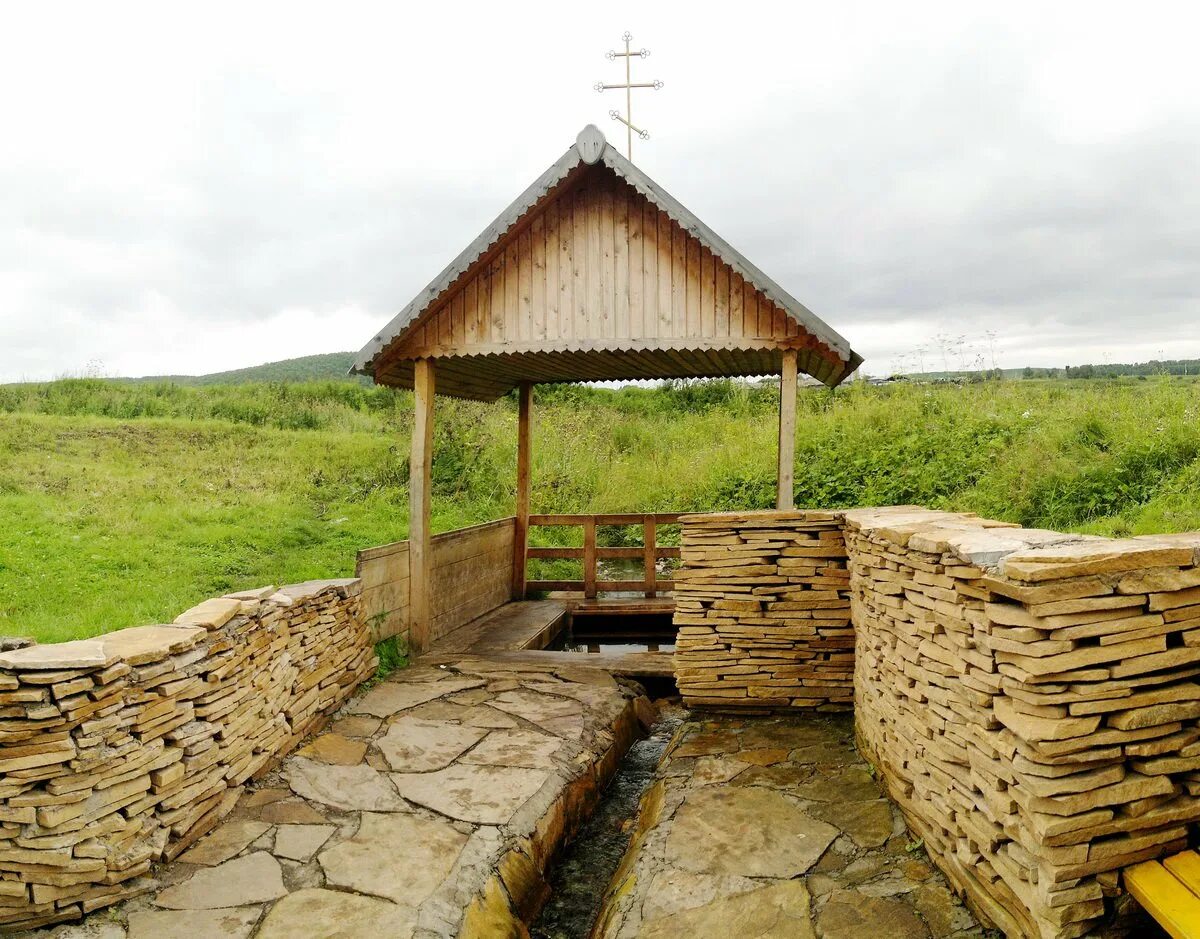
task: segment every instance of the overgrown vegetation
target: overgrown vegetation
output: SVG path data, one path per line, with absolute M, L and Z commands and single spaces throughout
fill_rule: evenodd
M 204 387 L 92 380 L 0 387 L 0 633 L 26 633 L 46 642 L 170 618 L 206 596 L 246 587 L 352 573 L 355 550 L 407 536 L 409 394 L 344 382 L 268 383 Z M 1117 534 L 1200 529 L 1200 383 L 1166 376 L 1143 380 L 986 382 L 966 386 L 905 384 L 801 391 L 795 496 L 802 507 L 909 503 L 968 510 L 1033 526 Z M 534 511 L 581 512 L 700 510 L 769 507 L 774 502 L 775 389 L 731 381 L 616 390 L 573 386 L 539 389 L 535 400 Z M 434 524 L 444 530 L 505 515 L 513 508 L 515 405 L 439 400 L 434 470 Z

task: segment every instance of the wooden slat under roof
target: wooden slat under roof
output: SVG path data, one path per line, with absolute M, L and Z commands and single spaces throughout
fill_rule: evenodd
M 736 251 L 610 145 L 596 127 L 588 125 L 573 145 L 359 353 L 354 370 L 388 386 L 412 387 L 415 360 L 434 359 L 438 394 L 492 401 L 522 382 L 540 383 L 779 374 L 784 350 L 797 349 L 799 368 L 833 388 L 863 361 L 842 337 Z

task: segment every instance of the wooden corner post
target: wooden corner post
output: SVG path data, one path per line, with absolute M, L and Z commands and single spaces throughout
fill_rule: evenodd
M 531 490 L 531 403 L 532 383 L 523 381 L 519 386 L 518 428 L 517 443 L 517 467 L 512 582 L 512 596 L 514 600 L 524 600 L 526 595 L 528 534 Z
M 793 349 L 783 350 L 780 392 L 777 492 L 777 510 L 790 510 L 794 508 L 794 473 L 796 414 L 798 375 L 798 352 Z
M 430 544 L 431 482 L 434 415 L 434 370 L 432 360 L 423 357 L 414 363 L 414 417 L 410 461 L 410 502 L 409 535 L 410 593 L 409 615 L 410 619 L 409 646 L 417 654 L 428 649 L 431 639 L 429 591 L 430 587 Z

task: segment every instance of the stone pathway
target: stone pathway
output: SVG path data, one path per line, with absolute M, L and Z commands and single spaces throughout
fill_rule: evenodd
M 246 793 L 228 820 L 143 884 L 145 894 L 77 924 L 23 934 L 41 939 L 276 939 L 364 936 L 411 937 L 505 937 L 525 934 L 518 922 L 545 898 L 544 872 L 549 856 L 589 813 L 599 791 L 642 724 L 654 717 L 648 702 L 601 670 L 550 664 L 544 666 L 473 662 L 456 666 L 406 668 L 345 705 L 327 728 Z
M 980 939 L 988 935 L 958 901 L 918 845 L 911 843 L 902 819 L 853 747 L 853 716 L 810 716 L 773 719 L 717 718 L 685 724 L 643 801 L 639 828 L 610 889 L 595 935 L 608 939 L 727 939 L 731 936 L 786 939 Z

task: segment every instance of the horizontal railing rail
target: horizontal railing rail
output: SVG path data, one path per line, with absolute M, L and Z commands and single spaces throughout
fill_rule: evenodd
M 672 579 L 659 577 L 657 567 L 658 560 L 680 557 L 680 547 L 657 544 L 658 529 L 662 526 L 677 524 L 682 513 L 618 513 L 614 514 L 530 514 L 528 521 L 530 527 L 582 526 L 583 532 L 583 545 L 562 547 L 527 547 L 525 551 L 526 560 L 541 559 L 580 560 L 583 566 L 583 580 L 526 580 L 526 591 L 579 592 L 585 599 L 594 599 L 599 592 L 641 592 L 645 597 L 652 598 L 673 590 L 675 585 Z M 616 547 L 597 545 L 597 528 L 605 526 L 640 526 L 643 530 L 643 544 L 639 546 Z M 638 580 L 599 580 L 598 575 L 598 562 L 603 559 L 626 560 L 642 559 L 642 578 Z

